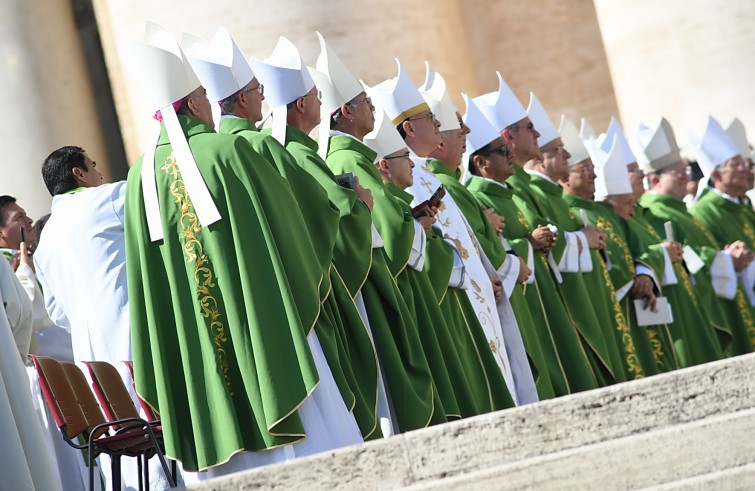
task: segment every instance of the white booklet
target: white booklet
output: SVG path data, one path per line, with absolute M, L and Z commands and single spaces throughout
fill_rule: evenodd
M 673 316 L 671 307 L 666 297 L 657 297 L 656 302 L 656 309 L 654 312 L 649 306 L 646 310 L 644 308 L 646 300 L 642 299 L 634 300 L 634 304 L 638 326 L 651 326 L 655 325 L 668 324 L 673 322 Z
M 683 247 L 683 258 L 688 269 L 691 274 L 696 274 L 705 264 L 696 252 L 688 245 Z

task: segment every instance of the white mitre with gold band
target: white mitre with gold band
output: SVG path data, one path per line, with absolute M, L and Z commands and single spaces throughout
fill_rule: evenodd
M 429 105 L 425 101 L 403 68 L 399 60 L 395 59 L 398 69 L 398 75 L 394 78 L 386 80 L 368 89 L 368 93 L 376 107 L 381 108 L 386 112 L 394 126 L 422 112 L 430 109 Z
M 535 128 L 540 135 L 537 140 L 539 148 L 541 148 L 560 137 L 559 133 L 545 110 L 539 100 L 533 92 L 530 92 L 530 98 L 527 110 L 529 117 Z
M 321 117 L 319 128 L 319 147 L 318 152 L 324 160 L 327 154 L 331 115 L 344 104 L 348 103 L 365 90 L 337 54 L 328 44 L 320 32 L 316 32 L 319 40 L 321 50 L 316 62 L 315 68 L 308 67 L 309 72 L 316 85 L 322 94 Z
M 698 164 L 705 177 L 708 178 L 717 167 L 725 163 L 732 158 L 740 154 L 729 136 L 716 119 L 709 115 L 705 130 L 702 137 L 698 137 L 691 133 L 688 133 L 688 138 L 697 158 Z
M 753 150 L 750 147 L 745 128 L 743 123 L 737 117 L 733 120 L 726 129 L 726 132 L 734 144 L 738 151 L 740 156 L 746 159 L 751 158 Z
M 143 42 L 128 40 L 122 41 L 119 46 L 119 55 L 125 71 L 141 90 L 153 110 L 160 113 L 188 194 L 202 226 L 207 226 L 218 221 L 221 217 L 201 175 L 180 124 L 173 104 L 187 96 L 201 85 L 175 39 L 167 30 L 151 22 L 147 22 Z M 163 232 L 155 175 L 154 155 L 159 133 L 154 137 L 154 143 L 147 146 L 143 159 L 141 175 L 147 222 L 151 242 L 163 240 Z
M 407 148 L 406 144 L 396 128 L 392 123 L 390 119 L 383 110 L 376 111 L 374 129 L 364 137 L 363 143 L 377 153 L 375 163 L 379 162 L 379 160 L 386 156 Z
M 656 172 L 661 170 L 682 160 L 673 130 L 670 124 L 665 118 L 661 118 L 658 123 L 650 127 L 641 122 L 632 143 L 632 146 L 640 168 L 648 172 Z
M 495 71 L 499 81 L 499 90 L 496 92 L 491 92 L 474 98 L 475 102 L 488 120 L 499 132 L 523 119 L 528 116 L 526 111 L 506 82 L 499 71 Z
M 638 162 L 631 147 L 620 124 L 616 118 L 612 116 L 609 125 L 605 134 L 600 136 L 597 141 L 598 141 L 602 150 L 607 153 L 611 151 L 613 144 L 614 135 L 616 136 L 616 140 L 621 149 L 624 159 L 625 165 L 629 165 Z
M 580 136 L 579 132 L 574 123 L 564 115 L 562 115 L 558 131 L 565 148 L 571 156 L 568 160 L 567 166 L 570 168 L 591 157 L 585 144 Z
M 273 121 L 272 132 L 273 137 L 285 146 L 285 135 L 287 116 L 287 105 L 308 93 L 316 85 L 303 61 L 298 50 L 292 42 L 285 37 L 281 37 L 269 57 L 263 60 L 253 57 L 248 61 L 258 79 L 265 87 L 265 99 L 272 112 Z
M 458 109 L 448 93 L 445 79 L 439 74 L 435 72 L 427 61 L 425 61 L 426 69 L 426 75 L 424 83 L 419 89 L 421 95 L 435 116 L 436 120 L 440 123 L 439 131 L 446 131 L 460 129 L 459 121 L 456 115 Z

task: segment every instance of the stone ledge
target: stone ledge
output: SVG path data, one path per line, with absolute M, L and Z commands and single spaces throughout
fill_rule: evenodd
M 755 439 L 749 437 L 755 430 L 755 409 L 711 417 L 703 420 L 560 452 L 450 478 L 423 482 L 408 488 L 414 491 L 439 490 L 509 490 L 529 488 L 544 490 L 636 489 L 660 483 L 672 483 L 695 476 L 703 476 L 724 469 L 755 463 Z
M 509 464 L 523 460 L 691 422 L 755 407 L 755 393 L 751 382 L 755 377 L 755 353 L 574 395 L 416 431 L 390 438 L 204 482 L 192 490 L 283 489 L 307 483 L 307 489 L 392 489 Z

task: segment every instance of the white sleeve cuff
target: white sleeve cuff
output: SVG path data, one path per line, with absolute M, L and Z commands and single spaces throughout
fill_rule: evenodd
M 504 262 L 497 272 L 502 281 L 504 292 L 509 299 L 517 283 L 521 265 L 519 257 L 511 254 L 506 254 Z
M 420 223 L 415 220 L 414 222 L 414 236 L 412 244 L 412 247 L 409 258 L 408 266 L 417 271 L 422 271 L 425 262 L 426 242 L 426 235 L 424 229 Z
M 630 280 L 628 283 L 616 291 L 616 297 L 618 302 L 620 302 L 627 294 L 633 285 L 634 281 L 635 280 Z
M 750 306 L 755 306 L 755 291 L 752 289 L 755 285 L 755 262 L 751 262 L 749 266 L 744 270 L 739 273 L 739 277 L 740 283 L 750 302 Z
M 580 231 L 573 232 L 582 244 L 582 249 L 579 255 L 579 268 L 580 272 L 587 273 L 591 272 L 593 268 L 592 260 L 589 245 L 587 239 L 584 233 Z
M 733 299 L 736 295 L 737 279 L 732 257 L 728 251 L 719 251 L 716 255 L 711 265 L 711 279 L 714 290 L 719 297 L 729 300 Z
M 658 280 L 655 274 L 651 269 L 644 265 L 636 262 L 635 267 L 635 276 L 644 275 L 642 274 L 649 276 L 653 281 L 657 290 L 660 291 L 660 287 L 661 285 Z
M 532 284 L 535 280 L 535 270 L 534 257 L 535 253 L 532 247 L 532 244 L 527 240 L 527 257 L 526 262 L 531 272 L 529 276 L 526 281 L 527 284 Z
M 470 286 L 469 278 L 466 272 L 464 264 L 460 254 L 457 249 L 453 246 L 454 256 L 454 262 L 453 267 L 449 281 L 448 286 L 452 288 L 467 290 Z
M 554 259 L 552 253 L 549 253 L 549 261 L 553 260 L 555 265 L 554 269 L 566 273 L 575 273 L 580 272 L 579 265 L 580 254 L 579 251 L 579 239 L 576 234 L 568 232 L 562 232 L 562 239 L 566 241 L 566 244 L 560 261 L 556 264 Z
M 678 280 L 675 273 L 670 257 L 665 247 L 662 247 L 664 258 L 664 270 L 661 283 L 662 286 L 673 285 L 678 284 Z

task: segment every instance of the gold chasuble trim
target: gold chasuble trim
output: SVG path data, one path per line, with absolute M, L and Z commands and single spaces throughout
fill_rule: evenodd
M 428 104 L 423 102 L 423 103 L 406 110 L 402 112 L 392 119 L 392 125 L 396 126 L 409 118 L 426 110 L 431 110 Z
M 213 293 L 216 285 L 207 255 L 203 251 L 203 245 L 197 238 L 197 233 L 201 232 L 202 228 L 186 189 L 176 162 L 175 157 L 171 152 L 161 169 L 172 177 L 173 181 L 170 186 L 170 192 L 175 198 L 174 202 L 180 208 L 180 223 L 182 230 L 181 236 L 186 240 L 183 247 L 187 263 L 194 264 L 194 279 L 197 285 L 196 290 L 200 307 L 204 318 L 209 321 L 209 330 L 216 348 L 216 356 L 222 370 L 230 396 L 234 395 L 224 346 L 227 341 L 225 326 L 221 320 L 222 315 L 218 308 L 218 302 Z
M 644 374 L 640 364 L 639 358 L 636 353 L 634 344 L 630 333 L 630 329 L 627 324 L 620 305 L 617 299 L 613 285 L 603 259 L 599 258 L 602 265 L 602 270 L 604 282 L 609 292 L 614 314 L 615 321 L 620 332 L 626 356 L 625 360 L 629 371 L 633 374 L 635 379 L 644 378 Z

